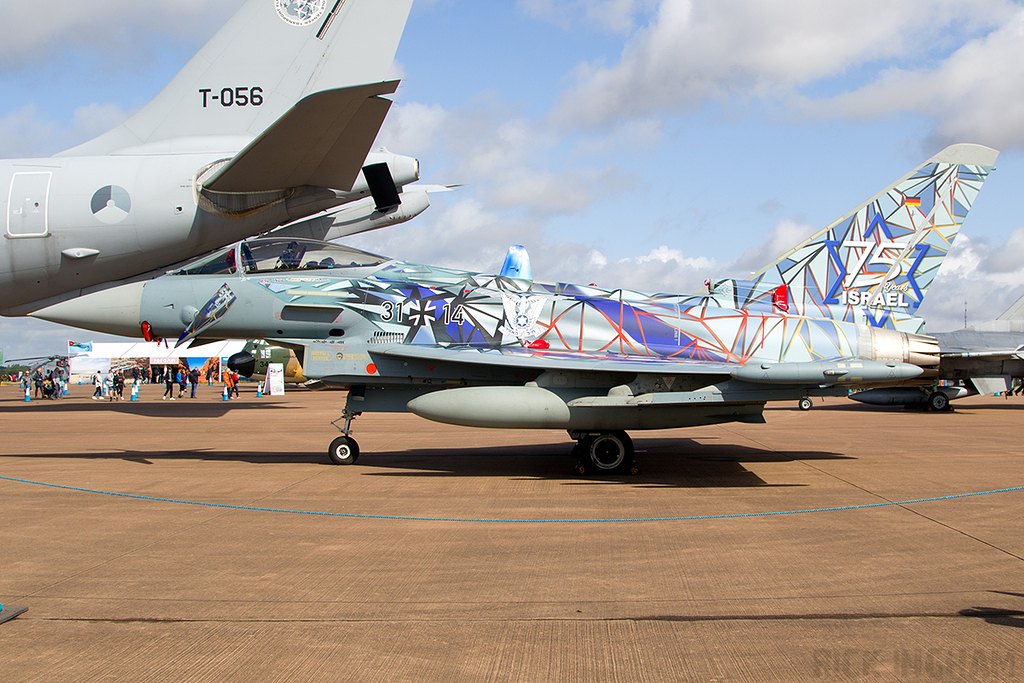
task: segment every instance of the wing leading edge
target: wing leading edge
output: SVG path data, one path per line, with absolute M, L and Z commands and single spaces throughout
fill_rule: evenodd
M 525 369 L 544 371 L 630 373 L 699 378 L 707 384 L 735 379 L 758 384 L 829 385 L 870 382 L 894 382 L 918 377 L 924 372 L 919 366 L 907 363 L 853 359 L 848 358 L 814 362 L 733 364 L 673 358 L 584 353 L 577 354 L 540 351 L 525 348 L 505 347 L 499 349 L 455 348 L 436 346 L 396 345 L 372 352 L 389 358 Z

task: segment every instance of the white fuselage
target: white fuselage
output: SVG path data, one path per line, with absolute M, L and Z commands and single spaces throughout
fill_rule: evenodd
M 216 161 L 231 158 L 245 143 L 226 148 L 178 152 L 171 143 L 162 149 L 95 157 L 62 157 L 0 161 L 0 203 L 3 207 L 3 238 L 0 242 L 0 314 L 17 315 L 81 294 L 97 284 L 120 280 L 164 268 L 200 254 L 370 194 L 361 173 L 349 192 L 305 188 L 244 218 L 225 218 L 206 211 L 198 205 L 196 175 Z M 396 155 L 374 153 L 368 162 L 390 160 Z

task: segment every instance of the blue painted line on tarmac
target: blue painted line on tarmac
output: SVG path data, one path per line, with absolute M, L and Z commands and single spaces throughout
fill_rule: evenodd
M 728 514 L 638 518 L 611 518 L 577 519 L 570 518 L 536 519 L 466 518 L 363 514 L 353 513 L 308 511 L 223 504 L 155 497 L 75 487 L 0 476 L 0 480 L 5 481 L 84 493 L 131 499 L 221 509 L 325 517 L 382 520 L 477 523 L 531 524 L 549 524 L 554 523 L 577 524 L 689 521 L 767 517 L 856 510 L 902 506 L 914 504 L 954 500 L 996 494 L 1024 491 L 1024 486 L 909 500 L 867 504 L 781 511 L 755 512 Z

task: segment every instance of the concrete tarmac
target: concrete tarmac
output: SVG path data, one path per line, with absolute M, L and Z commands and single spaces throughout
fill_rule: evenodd
M 90 387 L 73 387 L 68 400 L 24 402 L 16 387 L 0 388 L 0 603 L 30 610 L 0 626 L 0 676 L 8 681 L 811 681 L 1018 681 L 1024 673 L 1024 489 L 955 497 L 1024 486 L 1024 398 L 972 398 L 947 414 L 881 409 L 832 398 L 806 413 L 784 403 L 766 410 L 767 425 L 732 425 L 634 434 L 641 476 L 574 477 L 569 438 L 561 432 L 477 430 L 436 425 L 409 415 L 365 415 L 354 424 L 363 455 L 353 467 L 329 466 L 325 457 L 344 394 L 298 391 L 281 398 L 260 398 L 247 386 L 240 401 L 221 402 L 218 387 L 200 386 L 200 398 L 161 402 L 159 387 L 144 387 L 139 403 L 92 401 Z

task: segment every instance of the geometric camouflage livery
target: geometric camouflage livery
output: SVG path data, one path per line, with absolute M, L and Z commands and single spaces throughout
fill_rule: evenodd
M 822 230 L 757 273 L 752 281 L 723 280 L 716 283 L 712 295 L 730 307 L 771 306 L 774 294 L 776 307 L 788 305 L 791 313 L 835 318 L 840 320 L 920 334 L 925 323 L 916 313 L 942 262 L 994 164 L 998 152 L 982 146 L 962 144 L 949 147 L 877 195 Z M 787 287 L 775 294 L 781 284 Z
M 241 336 L 286 339 L 330 337 L 330 328 L 345 329 L 343 343 L 365 343 L 376 353 L 412 353 L 408 347 L 444 353 L 460 352 L 451 359 L 475 363 L 499 356 L 573 364 L 573 359 L 607 364 L 607 369 L 643 364 L 651 371 L 676 374 L 706 374 L 752 361 L 807 362 L 853 358 L 868 352 L 862 328 L 843 321 L 790 315 L 780 311 L 723 308 L 706 296 L 658 294 L 566 284 L 542 284 L 529 280 L 394 261 L 338 245 L 285 238 L 264 238 L 241 244 L 235 257 L 223 251 L 146 285 L 143 312 L 169 311 L 168 319 L 151 315 L 147 321 L 162 335 L 178 334 L 181 323 L 164 303 L 176 300 L 178 275 L 201 276 L 191 281 L 197 295 L 222 297 L 226 285 L 240 301 L 258 301 L 267 314 L 256 321 L 235 306 L 203 334 L 207 337 Z

